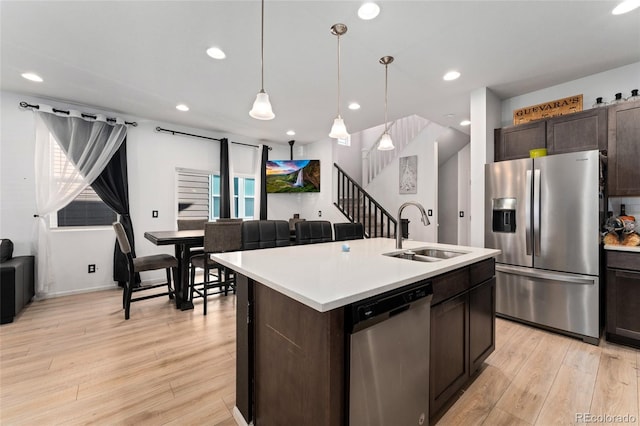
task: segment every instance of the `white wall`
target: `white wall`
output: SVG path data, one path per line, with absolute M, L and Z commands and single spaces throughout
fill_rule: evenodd
M 603 97 L 604 101 L 609 102 L 615 97 L 615 93 L 621 92 L 624 98 L 629 97 L 631 89 L 640 89 L 640 61 L 632 64 L 607 71 L 571 81 L 533 92 L 507 99 L 502 102 L 502 123 L 501 127 L 513 124 L 513 110 L 554 100 L 574 95 L 583 94 L 583 110 L 590 109 L 595 102 L 596 97 Z
M 177 167 L 217 172 L 219 168 L 219 142 L 156 132 L 156 126 L 217 138 L 227 137 L 232 141 L 255 144 L 260 141 L 198 129 L 191 129 L 167 123 L 162 123 L 130 116 L 122 116 L 129 121 L 138 121 L 138 127 L 128 126 L 127 147 L 130 207 L 137 255 L 145 255 L 163 252 L 172 253 L 172 247 L 157 247 L 144 238 L 144 231 L 175 229 L 177 209 L 175 185 L 175 171 Z M 112 113 L 9 92 L 1 92 L 0 115 L 2 122 L 0 148 L 1 179 L 0 186 L 0 236 L 14 241 L 14 255 L 31 254 L 35 206 L 34 155 L 35 128 L 33 112 L 18 108 L 19 102 L 24 100 L 32 104 L 48 104 L 61 109 L 80 109 L 84 112 L 104 112 L 113 117 Z M 57 229 L 52 232 L 53 269 L 56 284 L 49 290 L 48 297 L 113 287 L 112 271 L 115 236 L 111 227 Z M 230 151 L 235 173 L 252 174 L 258 149 L 233 145 Z M 268 214 L 270 218 L 289 218 L 291 213 L 300 210 L 295 199 L 289 199 L 273 209 L 272 195 L 269 195 Z M 289 158 L 289 146 L 265 141 L 274 148 L 269 158 Z M 149 272 L 142 275 L 144 281 L 159 279 L 163 273 Z M 88 274 L 86 266 L 91 263 L 96 264 L 96 273 Z M 152 218 L 152 210 L 158 210 L 159 218 Z M 277 209 L 286 211 L 287 215 L 278 216 Z
M 438 243 L 457 244 L 458 236 L 458 226 L 457 222 L 458 202 L 458 156 L 454 155 L 447 161 L 439 167 L 438 184 Z
M 426 227 L 422 225 L 419 210 L 413 207 L 406 208 L 403 213 L 403 218 L 410 219 L 409 230 L 409 239 L 430 242 L 437 242 L 438 209 L 437 211 L 438 162 L 435 145 L 438 136 L 444 133 L 448 129 L 433 123 L 421 132 L 399 155 L 396 159 L 385 168 L 365 189 L 384 207 L 395 217 L 401 204 L 408 201 L 418 201 L 426 210 L 431 209 L 434 215 L 428 218 L 432 224 Z M 399 194 L 399 157 L 418 155 L 418 173 L 417 194 Z
M 457 244 L 468 246 L 470 243 L 470 193 L 471 189 L 470 184 L 470 146 L 468 143 L 464 148 L 459 151 L 457 155 L 458 167 L 458 210 L 464 212 L 464 217 L 460 218 L 458 215 L 457 221 L 458 229 Z

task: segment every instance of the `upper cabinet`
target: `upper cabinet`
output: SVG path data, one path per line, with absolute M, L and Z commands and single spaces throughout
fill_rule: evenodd
M 640 102 L 627 102 L 608 107 L 608 184 L 609 196 L 640 196 Z
M 494 138 L 495 148 L 495 161 L 502 161 L 529 157 L 529 150 L 540 148 L 545 148 L 546 130 L 546 121 L 541 120 L 515 126 L 510 126 L 495 130 Z
M 546 120 L 546 141 L 548 154 L 558 154 L 578 151 L 598 149 L 603 150 L 607 149 L 607 108 L 596 108 L 568 115 L 562 115 Z
M 529 150 L 539 148 L 547 148 L 549 155 L 596 149 L 603 150 L 607 149 L 607 108 L 596 108 L 588 110 L 514 126 L 510 126 L 495 130 L 495 161 L 499 161 L 524 158 L 529 158 Z

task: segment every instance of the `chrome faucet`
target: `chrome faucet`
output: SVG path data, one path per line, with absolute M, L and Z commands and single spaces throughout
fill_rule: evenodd
M 400 230 L 396 230 L 396 249 L 402 249 L 402 237 L 401 220 L 401 216 L 403 209 L 409 205 L 413 205 L 417 207 L 420 211 L 422 216 L 421 221 L 425 226 L 430 225 L 430 222 L 423 206 L 416 202 L 404 202 L 400 207 L 398 211 L 397 218 L 397 223 Z

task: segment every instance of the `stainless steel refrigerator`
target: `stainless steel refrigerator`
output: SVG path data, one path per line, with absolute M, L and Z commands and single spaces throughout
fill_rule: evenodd
M 599 178 L 600 174 L 600 153 L 596 150 L 487 164 L 485 168 L 485 246 L 503 251 L 496 259 L 496 309 L 497 315 L 539 325 L 582 338 L 586 342 L 598 344 L 602 328 L 600 298 L 600 239 L 599 235 L 601 211 Z

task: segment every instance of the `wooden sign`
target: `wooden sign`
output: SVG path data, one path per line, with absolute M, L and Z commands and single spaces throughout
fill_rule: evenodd
M 525 107 L 513 111 L 513 121 L 514 125 L 526 123 L 532 121 L 582 111 L 583 107 L 583 94 L 573 96 L 552 101 L 541 104 Z

